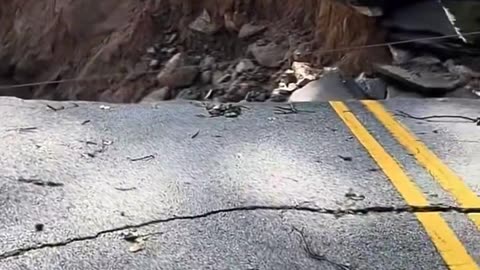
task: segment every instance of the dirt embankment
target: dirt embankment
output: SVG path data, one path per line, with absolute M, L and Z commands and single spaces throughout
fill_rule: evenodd
M 142 1 L 92 0 L 2 0 L 0 12 L 0 84 L 16 84 L 77 78 L 82 81 L 12 89 L 16 95 L 23 97 L 62 100 L 98 100 L 114 102 L 136 102 L 158 86 L 155 72 L 132 77 L 132 73 L 152 71 L 152 66 L 162 67 L 174 52 L 181 52 L 201 58 L 211 55 L 219 62 L 229 61 L 245 56 L 249 45 L 261 39 L 284 44 L 290 53 L 303 44 L 311 45 L 308 60 L 316 65 L 331 65 L 336 63 L 346 71 L 352 73 L 368 70 L 370 62 L 389 59 L 385 49 L 338 52 L 325 54 L 324 50 L 383 42 L 381 31 L 375 27 L 374 19 L 366 17 L 333 0 L 146 0 Z M 239 28 L 248 23 L 265 26 L 267 30 L 262 35 L 243 39 L 238 38 Z M 188 26 L 202 14 L 207 14 L 211 24 L 216 26 L 211 33 L 199 33 Z M 153 46 L 165 55 L 157 56 L 158 64 L 151 64 L 151 59 L 145 59 L 146 50 Z M 118 75 L 112 78 L 86 81 L 82 80 L 112 74 Z M 280 70 L 285 66 L 269 69 L 271 75 L 275 69 Z

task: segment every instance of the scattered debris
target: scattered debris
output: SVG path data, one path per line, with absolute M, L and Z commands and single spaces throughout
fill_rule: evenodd
M 133 253 L 136 253 L 140 251 L 144 250 L 145 246 L 143 242 L 138 242 L 140 243 L 134 243 L 130 246 L 129 251 Z
M 64 106 L 54 107 L 51 105 L 47 104 L 46 106 L 51 110 L 56 112 L 59 111 L 64 110 L 65 108 Z
M 38 128 L 36 127 L 23 127 L 21 128 L 17 128 L 9 129 L 5 130 L 8 132 L 11 131 L 15 131 L 19 133 L 21 133 L 34 132 L 38 130 Z
M 352 159 L 354 158 L 347 156 L 338 155 L 338 157 L 342 159 L 344 161 L 350 162 L 354 160 Z
M 314 252 L 307 240 L 305 234 L 304 229 L 301 230 L 295 227 L 292 227 L 293 231 L 299 234 L 300 237 L 302 242 L 303 248 L 309 257 L 315 260 L 323 262 L 326 262 L 330 264 L 336 268 L 340 270 L 349 270 L 351 269 L 349 265 L 337 263 L 330 260 L 324 255 L 316 254 L 318 253 Z
M 107 140 L 102 140 L 101 145 L 102 146 L 98 149 L 96 149 L 92 152 L 89 152 L 82 155 L 85 156 L 92 158 L 95 158 L 97 155 L 106 151 L 107 147 L 113 144 L 113 141 Z M 80 141 L 85 143 L 88 145 L 98 145 L 98 143 L 90 141 Z
M 127 159 L 131 161 L 131 162 L 146 161 L 152 160 L 156 158 L 155 157 L 154 155 L 147 155 L 147 156 L 136 158 L 132 158 L 128 157 Z
M 35 225 L 35 230 L 36 232 L 40 232 L 44 230 L 44 224 L 38 223 L 36 224 Z
M 124 188 L 119 187 L 115 187 L 116 190 L 123 191 L 130 191 L 138 189 L 136 187 Z
M 248 71 L 254 70 L 255 69 L 255 65 L 251 60 L 247 59 L 241 59 L 237 65 L 236 65 L 235 69 L 237 73 L 242 73 Z
M 195 139 L 200 133 L 202 131 L 199 130 L 191 136 L 191 139 Z
M 242 111 L 242 107 L 245 107 L 231 104 L 209 104 L 205 106 L 207 107 L 206 108 L 211 117 L 217 117 L 224 116 L 228 118 L 235 118 L 241 115 Z
M 36 186 L 49 187 L 58 187 L 65 186 L 63 185 L 65 184 L 56 182 L 48 181 L 44 181 L 40 179 L 33 179 L 20 177 L 20 178 L 17 179 L 18 182 L 36 185 Z
M 361 201 L 365 200 L 366 197 L 364 195 L 358 194 L 352 191 L 354 190 L 350 189 L 348 193 L 345 194 L 345 197 L 351 200 L 356 201 Z
M 285 115 L 291 114 L 306 113 L 315 113 L 315 111 L 301 110 L 297 109 L 294 103 L 289 103 L 289 107 L 287 107 L 275 106 L 274 114 Z
M 131 233 L 125 233 L 127 234 L 122 234 L 124 240 L 132 244 L 129 248 L 129 251 L 133 253 L 136 253 L 145 249 L 145 243 L 148 238 L 145 236 L 141 236 Z
M 120 234 L 122 235 L 124 240 L 128 242 L 135 243 L 140 236 L 137 235 L 133 233 L 129 232 L 130 233 L 124 233 Z
M 310 64 L 305 62 L 293 62 L 292 65 L 292 70 L 293 74 L 296 78 L 298 87 L 303 87 L 310 82 L 319 79 L 321 74 L 322 74 L 322 70 L 318 69 L 312 68 Z

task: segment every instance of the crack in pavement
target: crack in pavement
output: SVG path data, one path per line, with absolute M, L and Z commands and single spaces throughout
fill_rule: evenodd
M 174 216 L 167 218 L 151 220 L 142 223 L 126 225 L 100 231 L 92 235 L 70 238 L 59 242 L 45 243 L 12 250 L 0 254 L 0 261 L 10 258 L 20 256 L 28 252 L 47 248 L 62 247 L 73 243 L 92 240 L 106 234 L 119 232 L 132 229 L 136 229 L 149 226 L 173 221 L 186 220 L 192 220 L 205 218 L 224 213 L 259 211 L 296 211 L 332 215 L 339 217 L 350 215 L 360 215 L 390 213 L 398 214 L 405 213 L 418 213 L 435 212 L 446 213 L 450 212 L 463 214 L 480 213 L 480 208 L 465 208 L 453 206 L 440 205 L 420 206 L 411 206 L 393 207 L 378 206 L 362 208 L 344 209 L 335 209 L 319 208 L 304 206 L 269 206 L 253 205 L 248 206 L 218 209 L 195 215 L 178 216 Z

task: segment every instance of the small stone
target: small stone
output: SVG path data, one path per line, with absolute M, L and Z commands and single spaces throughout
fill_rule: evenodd
M 209 13 L 206 9 L 204 9 L 201 15 L 196 18 L 189 26 L 190 29 L 196 31 L 209 35 L 212 35 L 216 33 L 220 30 L 221 26 L 215 23 L 212 19 Z
M 292 92 L 298 89 L 298 85 L 294 83 L 289 83 L 287 87 L 288 90 Z
M 251 60 L 247 59 L 243 59 L 236 65 L 235 69 L 237 73 L 241 73 L 253 70 L 255 67 L 254 63 Z
M 179 93 L 176 98 L 176 99 L 191 100 L 201 100 L 205 97 L 205 93 L 200 89 L 195 87 L 191 87 L 191 88 L 184 89 L 181 91 Z
M 202 71 L 214 69 L 216 61 L 214 57 L 210 56 L 205 56 L 201 61 L 199 65 Z
M 254 25 L 249 23 L 242 26 L 239 32 L 239 33 L 238 37 L 241 39 L 245 39 L 261 33 L 262 32 L 264 32 L 267 28 L 266 26 Z
M 152 55 L 156 54 L 156 51 L 155 47 L 150 47 L 148 48 L 147 49 L 147 53 Z
M 44 224 L 38 223 L 36 224 L 35 225 L 35 231 L 40 232 L 44 230 Z
M 213 72 L 211 70 L 207 70 L 203 72 L 202 71 L 201 78 L 201 82 L 204 84 L 208 84 L 212 82 L 212 80 Z
M 130 246 L 129 251 L 132 253 L 136 253 L 140 251 L 144 250 L 144 244 L 142 243 L 135 243 Z
M 149 65 L 151 68 L 155 68 L 159 67 L 160 63 L 159 60 L 155 59 L 152 59 L 149 64 Z
M 356 201 L 362 201 L 366 199 L 365 195 L 358 194 L 354 192 L 352 191 L 354 190 L 349 190 L 349 192 L 345 194 L 345 197 L 351 200 Z
M 167 56 L 174 55 L 177 51 L 178 50 L 174 47 L 170 47 L 172 48 L 162 48 L 161 51 L 163 54 L 169 55 Z
M 290 70 L 286 70 L 283 74 L 280 75 L 280 83 L 284 83 L 287 84 L 297 82 L 297 79 L 293 70 L 289 69 Z

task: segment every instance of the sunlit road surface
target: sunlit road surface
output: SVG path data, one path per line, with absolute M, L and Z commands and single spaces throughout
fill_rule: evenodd
M 165 103 L 157 105 L 118 105 L 95 103 L 61 103 L 1 98 L 0 103 L 0 178 L 0 269 L 334 269 L 480 269 L 480 128 L 475 120 L 480 116 L 480 102 L 465 100 L 399 100 L 384 102 L 335 102 L 319 104 L 297 104 L 293 110 L 275 108 L 279 104 L 246 104 L 237 118 L 211 117 L 202 105 L 187 103 Z

